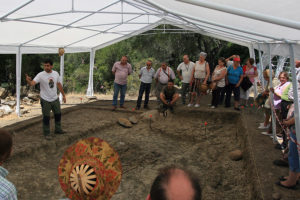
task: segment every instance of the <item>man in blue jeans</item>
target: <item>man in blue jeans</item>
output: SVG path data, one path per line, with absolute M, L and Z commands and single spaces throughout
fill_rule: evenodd
M 139 75 L 139 77 L 141 81 L 141 85 L 140 86 L 136 109 L 139 110 L 141 106 L 143 93 L 145 92 L 145 96 L 144 107 L 145 109 L 149 109 L 148 104 L 149 100 L 149 96 L 151 88 L 152 81 L 154 77 L 155 73 L 155 71 L 152 67 L 152 61 L 150 60 L 148 60 L 145 67 L 141 68 Z
M 132 73 L 132 69 L 131 65 L 127 62 L 128 60 L 127 56 L 122 56 L 121 61 L 116 62 L 113 67 L 112 69 L 112 73 L 113 73 L 115 77 L 114 84 L 113 106 L 113 111 L 116 110 L 117 106 L 118 95 L 120 91 L 120 108 L 125 108 L 124 105 L 126 89 L 127 89 L 127 77 Z

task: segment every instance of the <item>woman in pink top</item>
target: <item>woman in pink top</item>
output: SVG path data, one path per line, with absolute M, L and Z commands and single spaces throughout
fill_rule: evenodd
M 254 59 L 253 58 L 249 58 L 245 66 L 243 66 L 244 78 L 247 77 L 248 77 L 250 81 L 254 84 L 255 78 L 256 77 L 258 76 L 257 68 L 254 66 L 253 67 L 254 61 Z M 246 91 L 244 91 L 241 87 L 240 91 L 241 105 L 248 106 L 248 102 L 250 91 L 252 90 L 253 86 Z
M 274 88 L 270 88 L 270 90 L 274 95 L 273 101 L 271 106 L 274 106 L 276 115 L 277 115 L 279 120 L 282 121 L 281 116 L 280 107 L 281 109 L 281 95 L 285 88 L 289 85 L 288 78 L 288 73 L 286 72 L 281 72 L 279 75 L 280 84 Z M 277 135 L 282 136 L 281 134 L 282 132 L 281 127 L 278 121 L 276 119 L 276 131 Z M 284 139 L 285 141 L 285 138 Z

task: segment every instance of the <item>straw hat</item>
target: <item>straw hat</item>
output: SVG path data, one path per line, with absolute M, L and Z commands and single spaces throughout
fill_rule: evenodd
M 71 146 L 66 150 L 61 159 L 58 168 L 59 181 L 62 189 L 66 194 L 67 197 L 73 200 L 109 200 L 117 190 L 120 184 L 122 173 L 121 163 L 118 155 L 108 143 L 98 138 L 93 137 L 81 140 Z
M 206 93 L 208 89 L 208 86 L 205 84 L 201 84 L 200 89 L 201 92 Z
M 65 52 L 64 48 L 59 48 L 58 51 L 59 56 L 62 56 Z

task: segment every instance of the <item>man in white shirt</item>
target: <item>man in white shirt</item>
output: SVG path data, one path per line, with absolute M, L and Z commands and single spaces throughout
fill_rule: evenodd
M 156 81 L 156 96 L 158 101 L 160 101 L 160 94 L 162 90 L 167 84 L 169 80 L 173 80 L 175 79 L 175 75 L 172 69 L 169 67 L 167 65 L 164 61 L 161 65 L 161 66 L 157 71 L 154 77 Z
M 149 109 L 148 104 L 149 100 L 149 96 L 151 88 L 152 81 L 155 74 L 155 70 L 152 67 L 152 61 L 150 60 L 148 60 L 145 66 L 140 70 L 139 77 L 141 81 L 137 103 L 136 109 L 139 110 L 141 105 L 143 93 L 145 92 L 145 96 L 144 107 L 145 109 Z
M 50 114 L 51 110 L 53 111 L 55 120 L 55 134 L 61 134 L 65 133 L 61 128 L 61 111 L 60 104 L 57 93 L 57 89 L 62 93 L 64 103 L 66 103 L 66 99 L 61 82 L 61 78 L 56 71 L 52 70 L 53 66 L 52 60 L 48 59 L 44 61 L 44 71 L 39 73 L 33 80 L 26 73 L 26 80 L 29 85 L 33 86 L 40 83 L 40 100 L 42 109 L 43 119 L 43 132 L 46 140 L 51 140 L 50 131 Z
M 195 63 L 191 62 L 188 55 L 184 55 L 183 58 L 183 62 L 179 64 L 178 68 L 177 69 L 177 73 L 182 82 L 181 96 L 182 100 L 182 104 L 185 105 L 186 101 L 186 95 L 189 91 L 189 89 L 190 81 L 193 69 L 195 65 Z

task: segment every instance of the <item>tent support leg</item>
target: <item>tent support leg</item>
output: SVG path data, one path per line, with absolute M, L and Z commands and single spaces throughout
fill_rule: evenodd
M 95 49 L 92 49 L 90 53 L 90 64 L 89 79 L 88 87 L 86 95 L 88 96 L 92 96 L 94 95 L 93 86 L 93 73 L 94 63 L 95 53 Z
M 255 59 L 256 61 L 255 55 L 255 51 L 252 43 L 249 48 L 249 51 L 250 57 L 254 59 L 254 63 L 255 67 L 256 65 Z M 255 80 L 253 84 L 254 90 L 254 98 L 257 97 L 257 81 L 255 77 Z
M 273 84 L 272 80 L 273 74 L 272 63 L 271 48 L 271 44 L 268 44 L 268 48 L 269 64 L 269 68 L 270 74 L 269 72 L 270 80 L 270 88 L 273 88 Z M 276 132 L 276 121 L 275 114 L 272 108 L 271 109 L 272 125 L 273 142 L 274 144 L 277 143 L 278 143 Z M 274 94 L 271 92 L 270 92 L 270 95 L 269 98 L 270 96 L 271 108 L 273 105 Z
M 63 86 L 64 74 L 64 53 L 60 58 L 60 71 L 61 83 Z M 61 105 L 63 101 L 62 95 L 60 92 L 59 98 Z
M 289 44 L 290 52 L 290 63 L 292 74 L 293 91 L 294 99 L 294 104 L 295 108 L 294 115 L 295 119 L 296 135 L 298 144 L 300 144 L 300 125 L 299 116 L 300 112 L 299 107 L 298 88 L 298 84 L 299 84 L 297 80 L 295 66 L 295 59 L 294 48 L 292 44 Z M 299 159 L 299 164 L 300 162 L 300 157 Z
M 21 116 L 20 109 L 20 96 L 21 80 L 21 76 L 22 60 L 21 47 L 18 47 L 18 53 L 16 55 L 16 113 L 18 116 L 19 117 Z
M 262 90 L 264 90 L 265 85 L 264 87 L 264 81 L 265 81 L 263 77 L 264 65 L 263 67 L 262 56 L 261 49 L 259 43 L 258 45 L 259 60 L 259 67 L 260 65 L 259 69 L 261 73 L 261 78 L 260 76 L 261 80 L 260 78 Z

